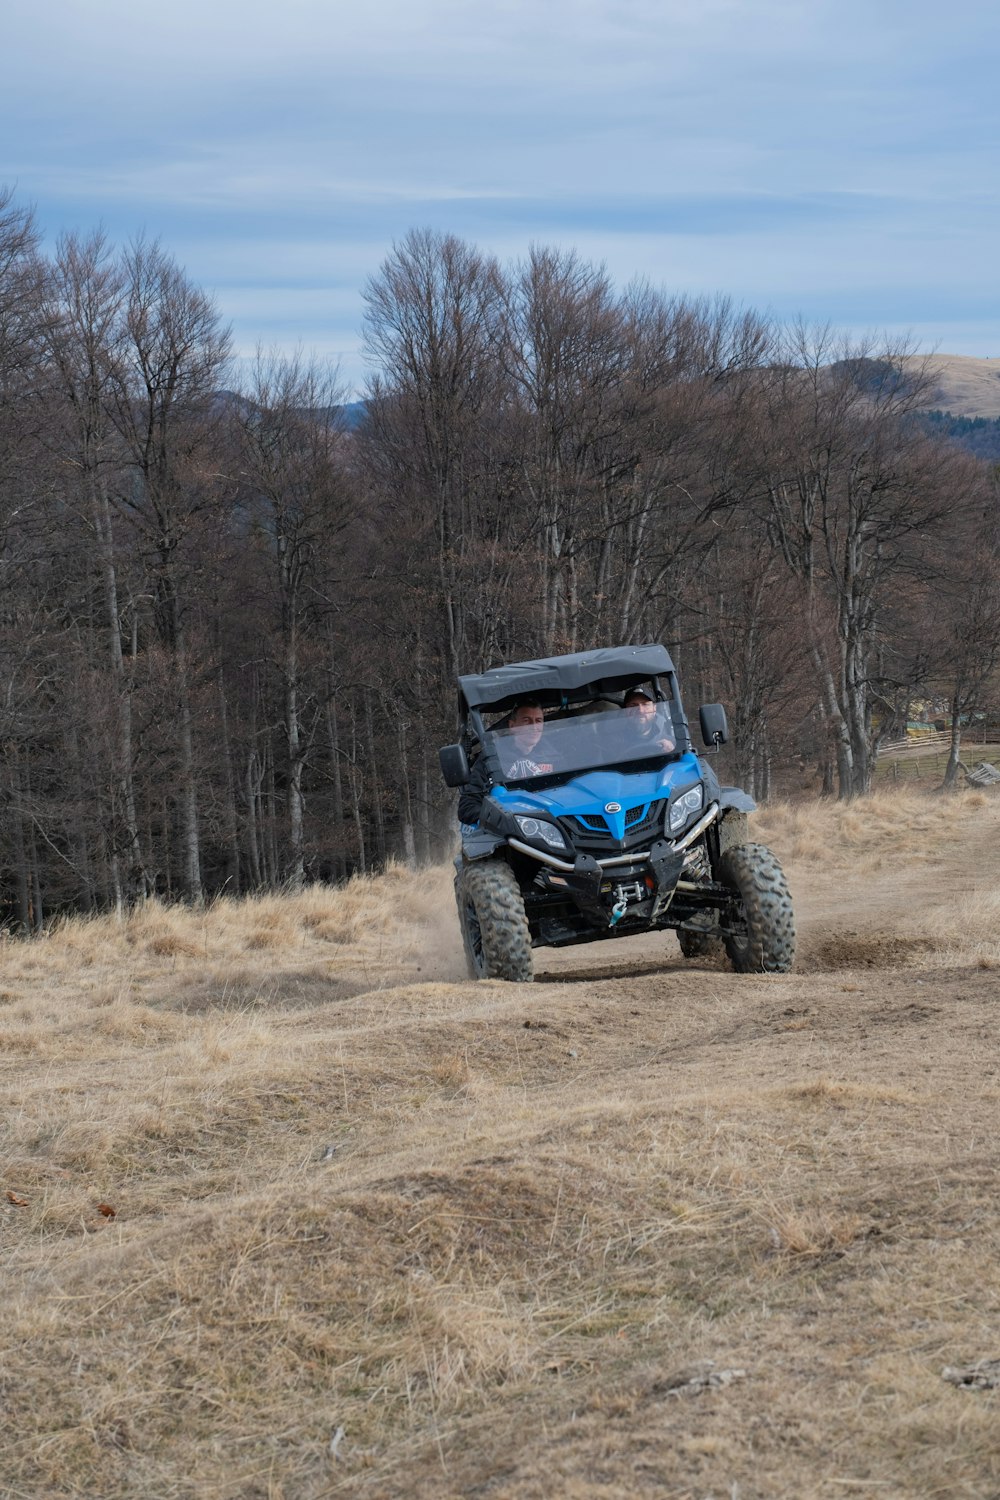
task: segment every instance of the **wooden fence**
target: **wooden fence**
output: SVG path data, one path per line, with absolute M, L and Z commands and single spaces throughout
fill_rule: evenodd
M 950 749 L 951 737 L 950 731 L 931 731 L 925 734 L 912 735 L 900 740 L 880 744 L 877 749 L 877 757 L 910 758 L 914 756 L 931 754 Z

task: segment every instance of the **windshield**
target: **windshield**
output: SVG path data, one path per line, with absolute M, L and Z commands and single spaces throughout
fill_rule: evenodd
M 499 758 L 503 782 L 524 782 L 553 775 L 560 775 L 632 762 L 659 759 L 675 752 L 675 735 L 665 703 L 650 704 L 644 709 L 617 709 L 539 722 L 540 715 L 513 728 L 495 728 L 489 733 L 493 751 Z

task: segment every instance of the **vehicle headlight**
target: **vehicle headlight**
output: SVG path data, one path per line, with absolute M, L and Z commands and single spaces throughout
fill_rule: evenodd
M 558 828 L 552 823 L 532 817 L 515 816 L 515 821 L 526 838 L 541 843 L 554 850 L 567 851 L 567 844 Z
M 693 814 L 701 810 L 704 800 L 703 786 L 699 784 L 691 788 L 675 799 L 670 808 L 669 821 L 669 831 L 673 833 L 678 832 L 690 818 Z

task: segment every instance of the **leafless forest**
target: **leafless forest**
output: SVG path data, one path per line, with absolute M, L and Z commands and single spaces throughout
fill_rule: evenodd
M 660 638 L 676 653 L 688 705 L 720 698 L 731 711 L 733 774 L 760 797 L 790 772 L 841 798 L 869 789 L 876 736 L 898 734 L 916 697 L 940 700 L 955 721 L 987 703 L 1000 640 L 995 473 L 926 430 L 929 384 L 902 348 L 776 324 L 752 311 L 612 284 L 605 272 L 567 251 L 536 246 L 510 267 L 453 238 L 415 231 L 393 249 L 366 289 L 365 338 L 372 372 L 360 421 L 347 421 L 334 373 L 298 357 L 235 362 L 218 310 L 158 243 L 111 245 L 98 234 L 66 235 L 45 258 L 29 211 L 11 193 L 0 193 L 0 734 L 2 920 L 28 932 L 58 910 L 124 909 L 148 893 L 187 900 L 343 878 L 397 856 L 417 863 L 442 855 L 451 810 L 437 773 L 436 748 L 454 733 L 454 675 L 501 659 Z

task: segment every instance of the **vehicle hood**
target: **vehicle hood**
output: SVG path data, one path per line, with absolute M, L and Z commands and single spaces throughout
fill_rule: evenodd
M 555 819 L 567 816 L 602 816 L 613 837 L 624 839 L 626 815 L 632 810 L 646 807 L 654 801 L 668 798 L 677 789 L 685 789 L 704 779 L 697 755 L 690 752 L 660 768 L 629 773 L 607 770 L 597 770 L 583 773 L 562 784 L 537 790 L 494 788 L 492 796 L 506 812 L 513 814 L 544 816 Z M 619 804 L 616 811 L 609 810 L 609 804 Z

